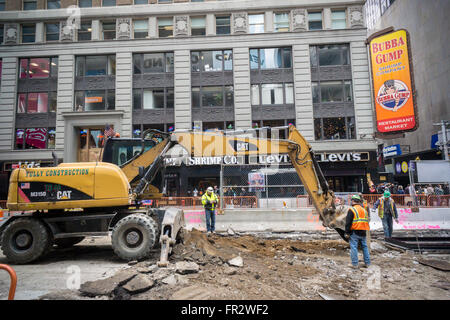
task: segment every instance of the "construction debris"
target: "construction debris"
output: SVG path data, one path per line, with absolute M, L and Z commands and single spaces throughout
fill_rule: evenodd
M 437 260 L 423 259 L 419 259 L 418 262 L 424 265 L 425 265 L 429 266 L 438 270 L 445 271 L 450 271 L 450 263 L 446 262 L 447 261 Z

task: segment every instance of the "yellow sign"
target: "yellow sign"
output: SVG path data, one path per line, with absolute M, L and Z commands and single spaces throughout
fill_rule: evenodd
M 405 161 L 403 161 L 401 165 L 402 172 L 407 173 L 408 171 L 408 163 Z
M 377 130 L 383 133 L 411 131 L 416 130 L 416 122 L 413 91 L 412 82 L 413 84 L 410 66 L 410 56 L 408 48 L 408 34 L 406 30 L 399 30 L 375 38 L 370 41 L 370 49 L 372 72 L 375 99 L 375 106 L 377 125 Z

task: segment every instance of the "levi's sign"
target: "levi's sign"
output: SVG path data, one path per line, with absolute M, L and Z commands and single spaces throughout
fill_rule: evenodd
M 373 38 L 370 42 L 371 70 L 373 80 L 375 108 L 376 114 L 377 128 L 378 132 L 385 133 L 412 131 L 417 128 L 415 112 L 415 107 L 412 68 L 411 70 L 410 63 L 411 59 L 408 46 L 409 38 L 406 30 L 400 30 Z
M 369 161 L 369 153 L 367 152 L 356 153 L 350 152 L 345 152 L 343 153 L 324 153 L 316 154 L 316 160 L 319 162 L 350 162 Z

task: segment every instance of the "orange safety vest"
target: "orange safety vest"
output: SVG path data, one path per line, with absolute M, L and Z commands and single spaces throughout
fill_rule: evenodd
M 367 211 L 362 207 L 360 205 L 356 205 L 350 209 L 354 212 L 354 216 L 352 224 L 351 229 L 352 230 L 369 230 L 369 223 Z

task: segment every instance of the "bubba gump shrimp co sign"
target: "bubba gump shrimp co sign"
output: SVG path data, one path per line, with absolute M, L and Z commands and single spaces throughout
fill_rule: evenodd
M 399 30 L 373 38 L 370 42 L 371 68 L 373 83 L 377 128 L 378 132 L 385 133 L 395 133 L 415 130 L 418 127 L 416 122 L 413 80 L 409 47 L 409 37 L 406 30 Z

